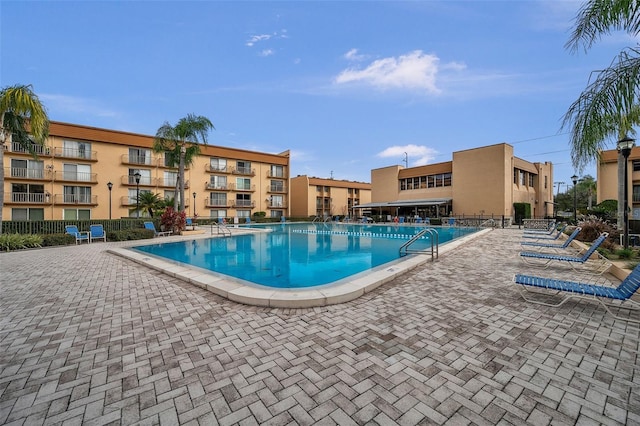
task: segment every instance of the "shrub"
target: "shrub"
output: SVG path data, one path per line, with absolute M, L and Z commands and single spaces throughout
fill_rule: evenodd
M 173 231 L 173 233 L 178 233 L 186 228 L 186 215 L 185 211 L 179 212 L 175 211 L 172 207 L 167 207 L 163 214 L 160 216 L 161 231 Z
M 583 222 L 579 225 L 583 228 L 576 238 L 577 240 L 585 242 L 592 242 L 603 232 L 608 232 L 610 237 L 603 243 L 602 248 L 613 249 L 617 241 L 619 241 L 619 231 L 607 222 L 600 219 L 591 218 Z
M 107 239 L 110 241 L 127 241 L 134 240 L 149 239 L 154 237 L 154 232 L 151 230 L 140 228 L 133 229 L 128 229 L 124 230 L 114 231 L 107 232 Z
M 527 219 L 531 218 L 531 203 L 513 203 L 515 218 L 516 223 L 521 224 L 523 223 L 523 219 Z
M 631 259 L 633 256 L 633 250 L 631 249 L 620 249 L 616 251 L 616 255 L 621 259 Z
M 42 236 L 42 246 L 46 247 L 55 246 L 59 246 L 73 244 L 75 243 L 75 236 L 68 234 L 46 234 Z
M 22 234 L 0 234 L 0 251 L 7 251 L 24 249 L 42 247 L 42 238 L 40 235 Z

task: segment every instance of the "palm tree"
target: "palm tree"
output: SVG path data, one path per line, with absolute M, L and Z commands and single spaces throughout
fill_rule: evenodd
M 37 157 L 35 145 L 43 146 L 48 135 L 49 125 L 49 119 L 44 107 L 30 85 L 16 85 L 3 88 L 0 92 L 0 166 L 4 165 L 4 153 L 6 146 L 16 142 L 23 148 Z M 4 204 L 4 167 L 0 167 L 0 235 L 2 231 L 2 212 Z
M 154 211 L 162 207 L 162 203 L 163 201 L 158 194 L 153 193 L 149 191 L 140 192 L 137 203 L 142 211 L 147 211 L 151 219 L 154 215 Z
M 188 148 L 195 146 L 200 143 L 206 144 L 208 131 L 215 128 L 212 123 L 208 118 L 201 116 L 197 116 L 193 114 L 188 114 L 187 116 L 179 120 L 175 127 L 166 122 L 157 131 L 154 141 L 154 150 L 157 152 L 171 152 L 173 159 L 178 152 L 178 189 L 180 206 L 179 211 L 184 211 L 185 195 L 184 187 L 185 181 L 184 177 L 185 161 Z
M 201 154 L 200 146 L 196 144 L 193 144 L 186 147 L 184 158 L 184 164 L 185 168 L 190 166 L 193 164 L 195 157 Z M 165 154 L 167 158 L 167 164 L 171 167 L 179 166 L 180 160 L 180 155 L 182 150 L 181 146 L 177 146 L 171 151 L 166 151 Z M 173 205 L 174 210 L 178 211 L 178 196 L 174 196 L 171 205 Z M 175 194 L 179 194 L 180 182 L 180 177 L 176 181 Z
M 632 126 L 640 124 L 640 108 L 638 104 L 640 92 L 640 46 L 626 48 L 619 53 L 607 69 L 593 73 L 586 88 L 579 97 L 569 108 L 563 119 L 562 129 L 570 129 L 570 144 L 572 148 L 572 160 L 575 168 L 580 171 L 597 156 L 606 146 L 606 141 L 612 138 L 619 139 L 629 133 L 635 133 Z M 574 53 L 582 47 L 586 52 L 598 39 L 614 30 L 623 30 L 636 37 L 640 32 L 640 10 L 634 1 L 626 0 L 590 0 L 579 9 L 571 36 L 565 47 Z

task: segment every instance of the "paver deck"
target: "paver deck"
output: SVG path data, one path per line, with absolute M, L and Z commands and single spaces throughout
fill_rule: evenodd
M 572 301 L 556 309 L 525 303 L 510 280 L 516 272 L 541 273 L 518 260 L 521 231 L 498 229 L 407 273 L 349 303 L 298 310 L 241 305 L 184 282 L 106 252 L 108 247 L 121 247 L 127 243 L 101 243 L 0 254 L 0 424 L 22 425 L 121 424 L 201 425 L 302 424 L 369 424 L 392 425 L 445 424 L 608 424 L 640 424 L 640 332 L 638 324 L 613 319 L 596 302 Z M 555 268 L 544 273 L 565 277 L 575 275 L 569 268 Z

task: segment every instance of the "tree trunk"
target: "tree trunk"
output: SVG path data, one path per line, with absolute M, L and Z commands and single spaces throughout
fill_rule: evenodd
M 4 200 L 4 158 L 5 148 L 8 142 L 10 146 L 12 139 L 12 134 L 7 135 L 7 133 L 4 128 L 4 113 L 0 117 L 0 234 L 2 234 L 2 227 Z
M 184 141 L 182 144 L 180 153 L 179 168 L 179 172 L 180 202 L 180 206 L 179 211 L 185 211 L 185 201 L 184 197 L 185 193 L 185 183 L 184 179 L 185 171 L 185 165 L 186 145 Z
M 625 160 L 623 155 L 621 151 L 618 151 L 618 199 L 617 222 L 618 228 L 622 233 L 624 230 L 624 203 L 624 172 Z

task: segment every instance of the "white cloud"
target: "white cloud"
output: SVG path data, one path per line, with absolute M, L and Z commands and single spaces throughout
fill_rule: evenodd
M 408 160 L 410 166 L 418 166 L 427 164 L 436 159 L 437 151 L 431 148 L 424 146 L 420 146 L 412 144 L 410 144 L 403 146 L 392 146 L 377 154 L 378 157 L 385 158 L 397 158 L 403 162 L 405 158 L 405 153 Z
M 349 68 L 341 72 L 334 80 L 335 84 L 363 83 L 382 89 L 388 89 L 392 88 L 403 89 L 419 89 L 436 95 L 441 92 L 436 83 L 436 76 L 439 70 L 439 57 L 417 50 L 404 55 L 376 60 L 364 69 Z
M 259 54 L 259 56 L 265 57 L 273 55 L 275 53 L 273 49 L 263 49 Z
M 266 34 L 262 34 L 262 35 L 252 35 L 246 43 L 246 45 L 250 47 L 254 46 L 255 43 L 262 41 L 267 40 L 271 38 L 271 35 Z
M 366 55 L 358 54 L 358 49 L 353 48 L 346 53 L 344 54 L 344 58 L 351 61 L 362 61 L 366 59 L 367 57 Z

